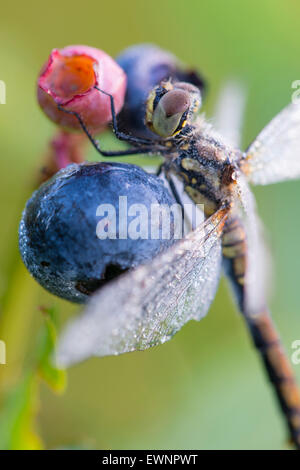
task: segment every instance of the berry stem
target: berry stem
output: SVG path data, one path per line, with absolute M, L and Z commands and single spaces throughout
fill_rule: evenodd
M 59 128 L 53 138 L 49 142 L 46 157 L 46 162 L 40 172 L 38 180 L 38 184 L 44 182 L 53 176 L 56 172 L 72 163 L 80 163 L 85 161 L 85 148 L 87 141 L 85 134 L 73 133 L 69 132 L 60 128 Z

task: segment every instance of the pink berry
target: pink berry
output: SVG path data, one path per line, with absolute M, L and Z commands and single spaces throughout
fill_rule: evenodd
M 126 87 L 126 75 L 119 65 L 108 55 L 101 50 L 86 46 L 80 45 L 78 46 L 69 46 L 59 50 L 53 49 L 46 64 L 44 64 L 38 79 L 38 86 L 37 95 L 40 106 L 51 120 L 65 128 L 80 129 L 79 124 L 75 117 L 67 114 L 57 108 L 62 105 L 65 109 L 78 112 L 91 130 L 96 131 L 102 130 L 111 119 L 111 111 L 109 97 L 95 89 L 94 85 L 113 95 L 117 114 L 122 109 Z

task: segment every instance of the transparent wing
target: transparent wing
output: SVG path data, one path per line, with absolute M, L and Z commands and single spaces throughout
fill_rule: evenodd
M 221 256 L 220 237 L 228 209 L 220 209 L 219 211 L 164 253 L 155 258 L 151 263 L 141 266 L 110 283 L 93 296 L 84 313 L 67 327 L 60 340 L 57 359 L 60 365 L 67 366 L 93 356 L 101 356 L 119 354 L 135 350 L 143 350 L 168 340 L 190 319 L 200 320 L 205 315 L 214 297 L 218 282 L 221 264 Z
M 250 146 L 247 151 L 243 170 L 251 183 L 264 185 L 291 179 L 299 178 L 300 174 L 300 105 L 292 103 L 285 108 L 267 125 Z
M 214 114 L 214 126 L 220 134 L 229 144 L 235 148 L 241 148 L 241 142 L 242 130 L 244 119 L 244 114 L 246 102 L 246 94 L 245 87 L 239 81 L 233 80 L 229 80 L 221 89 Z
M 240 216 L 242 217 L 244 228 L 246 233 L 247 245 L 245 285 L 245 309 L 247 314 L 252 315 L 256 315 L 263 311 L 266 304 L 266 299 L 268 295 L 270 274 L 270 259 L 269 251 L 265 242 L 265 237 L 262 224 L 256 212 L 256 205 L 254 197 L 248 185 L 244 175 L 240 174 L 237 180 L 237 186 L 238 198 L 240 202 Z

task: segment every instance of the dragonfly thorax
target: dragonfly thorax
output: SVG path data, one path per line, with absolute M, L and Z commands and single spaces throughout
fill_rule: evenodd
M 232 199 L 236 183 L 236 177 L 238 169 L 239 154 L 232 150 L 213 138 L 195 134 L 192 138 L 187 140 L 185 144 L 178 149 L 177 153 L 169 164 L 170 170 L 178 176 L 183 182 L 185 191 L 196 204 L 204 204 L 204 208 L 206 215 L 211 215 L 223 203 Z

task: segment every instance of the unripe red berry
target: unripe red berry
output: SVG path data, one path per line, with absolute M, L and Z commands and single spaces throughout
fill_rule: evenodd
M 58 109 L 58 105 L 62 106 L 67 110 L 78 112 L 88 127 L 93 131 L 100 131 L 111 119 L 111 110 L 109 97 L 95 89 L 95 85 L 113 96 L 117 114 L 123 105 L 126 88 L 126 75 L 119 65 L 108 55 L 101 50 L 81 45 L 78 46 L 69 46 L 59 50 L 53 49 L 46 64 L 44 64 L 38 79 L 38 86 L 37 95 L 40 106 L 51 120 L 65 128 L 79 129 L 80 125 L 75 117 Z

